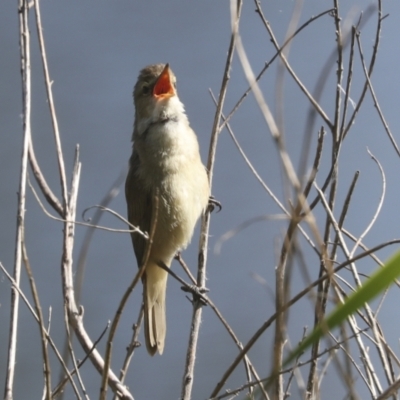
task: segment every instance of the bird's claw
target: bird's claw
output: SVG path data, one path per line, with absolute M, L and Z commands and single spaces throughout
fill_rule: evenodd
M 215 208 L 218 208 L 217 212 L 220 212 L 222 208 L 222 204 L 211 195 L 209 198 L 208 206 L 208 210 L 210 213 L 213 212 Z

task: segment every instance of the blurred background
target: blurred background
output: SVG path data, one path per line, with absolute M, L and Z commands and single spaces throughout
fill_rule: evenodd
M 84 208 L 98 204 L 118 176 L 126 170 L 130 154 L 133 119 L 132 89 L 140 69 L 151 63 L 169 63 L 178 78 L 178 91 L 200 143 L 202 158 L 206 162 L 215 109 L 209 90 L 218 97 L 230 38 L 230 10 L 228 1 L 136 1 L 120 0 L 116 2 L 71 0 L 67 2 L 43 0 L 41 4 L 43 29 L 67 172 L 70 179 L 75 147 L 79 143 L 82 168 L 78 202 L 78 221 Z M 207 282 L 211 297 L 244 344 L 274 311 L 275 264 L 287 221 L 262 221 L 253 224 L 223 244 L 218 254 L 213 250 L 221 235 L 254 217 L 281 213 L 280 209 L 258 182 L 241 157 L 226 130 L 219 137 L 212 192 L 224 208 L 211 217 Z M 384 130 L 368 93 L 366 99 L 340 155 L 338 207 L 342 204 L 355 171 L 361 172 L 345 226 L 357 236 L 368 226 L 381 196 L 382 180 L 379 170 L 367 152 L 367 147 L 381 163 L 386 173 L 386 196 L 381 214 L 364 241 L 369 247 L 399 236 L 399 160 Z M 0 261 L 9 272 L 13 270 L 18 187 L 22 144 L 22 113 L 17 1 L 0 2 L 0 222 Z M 88 255 L 81 301 L 85 325 L 93 340 L 98 337 L 114 314 L 122 295 L 137 269 L 129 234 L 95 231 Z M 178 283 L 170 278 L 167 296 L 167 336 L 164 355 L 150 358 L 143 345 L 136 351 L 126 382 L 136 399 L 179 399 L 192 311 L 192 307 Z M 62 224 L 46 216 L 28 188 L 26 211 L 26 244 L 45 316 L 52 308 L 51 335 L 61 349 L 64 339 L 63 303 L 60 270 L 62 243 Z M 383 112 L 397 141 L 399 132 L 400 4 L 397 0 L 386 0 L 383 14 L 390 14 L 383 22 L 380 45 L 372 81 Z M 280 200 L 286 204 L 281 167 L 276 146 L 251 94 L 230 121 L 240 143 L 258 172 Z M 205 306 L 196 362 L 193 399 L 206 399 L 237 354 L 237 349 L 210 308 Z M 38 161 L 52 189 L 60 196 L 58 171 L 42 73 L 42 68 L 32 12 L 31 17 L 33 106 L 32 113 L 32 137 Z M 292 43 L 289 59 L 300 79 L 312 92 L 322 68 L 335 46 L 335 29 L 333 17 L 326 15 L 305 28 Z M 22 302 L 20 310 L 15 390 L 15 399 L 38 399 L 42 393 L 42 369 L 39 328 Z M 295 166 L 299 162 L 309 104 L 290 76 L 286 73 L 284 85 L 284 125 L 286 146 Z M 275 52 L 253 2 L 244 3 L 240 27 L 243 42 L 254 71 L 258 73 Z M 112 364 L 114 370 L 119 371 L 140 308 L 142 288 L 138 286 L 123 314 L 114 345 Z M 0 272 L 0 380 L 2 388 L 6 369 L 9 322 L 10 282 Z M 261 1 L 262 7 L 279 43 L 283 43 L 293 11 L 294 1 L 275 2 Z M 313 304 L 305 300 L 291 309 L 288 325 L 292 347 L 301 339 L 304 328 L 313 325 Z M 398 350 L 399 327 L 392 323 L 399 299 L 398 289 L 393 288 L 379 315 L 388 340 Z M 262 378 L 267 375 L 271 364 L 273 332 L 270 328 L 249 355 Z M 238 58 L 235 54 L 224 110 L 226 115 L 248 87 Z M 277 61 L 266 72 L 259 84 L 273 113 L 276 109 Z M 341 3 L 342 24 L 356 24 L 361 13 L 372 1 L 352 0 Z M 328 116 L 333 119 L 336 67 L 335 63 L 328 74 L 321 104 Z M 299 24 L 334 6 L 330 0 L 304 0 Z M 365 56 L 370 57 L 378 18 L 376 12 L 364 24 L 360 34 Z M 88 363 L 82 369 L 90 398 L 98 397 L 100 377 Z M 197 263 L 198 229 L 183 257 L 194 273 Z M 327 135 L 318 182 L 321 186 L 329 169 L 331 136 Z M 339 379 L 333 371 L 322 387 L 323 393 L 340 395 Z M 319 261 L 305 244 L 304 250 L 312 280 L 318 276 Z M 353 85 L 354 101 L 358 99 L 364 76 L 357 56 Z M 245 382 L 244 370 L 241 365 L 228 381 L 227 387 L 234 388 Z M 123 188 L 109 207 L 126 216 Z M 78 256 L 87 228 L 76 226 L 75 261 Z M 295 266 L 290 290 L 293 295 L 305 284 Z M 117 228 L 126 228 L 113 217 L 104 216 L 100 224 Z M 316 145 L 317 131 L 323 123 L 318 119 L 312 137 L 311 156 Z M 366 273 L 377 267 L 371 260 L 364 260 L 362 271 Z M 23 272 L 21 287 L 29 295 L 28 279 Z M 396 249 L 392 247 L 378 254 L 383 260 Z M 176 261 L 172 267 L 180 276 L 185 275 Z M 54 369 L 53 384 L 57 383 L 58 369 Z M 76 342 L 77 355 L 84 356 Z M 98 350 L 104 352 L 104 338 Z M 69 388 L 65 398 L 72 398 Z

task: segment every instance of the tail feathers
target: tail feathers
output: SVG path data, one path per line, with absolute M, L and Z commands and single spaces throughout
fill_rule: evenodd
M 166 333 L 165 297 L 166 287 L 166 280 L 159 281 L 155 284 L 151 284 L 148 279 L 144 286 L 145 287 L 144 302 L 145 307 L 144 314 L 145 337 L 146 345 L 149 354 L 153 356 L 158 351 L 160 355 L 163 353 Z

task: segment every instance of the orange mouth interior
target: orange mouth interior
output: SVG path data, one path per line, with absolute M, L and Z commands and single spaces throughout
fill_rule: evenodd
M 153 91 L 153 95 L 157 98 L 163 98 L 170 97 L 176 94 L 170 78 L 169 65 L 167 64 L 158 79 L 154 87 Z

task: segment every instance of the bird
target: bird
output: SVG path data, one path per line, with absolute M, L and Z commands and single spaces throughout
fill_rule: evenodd
M 144 272 L 142 276 L 144 312 L 144 332 L 147 351 L 152 357 L 157 351 L 161 355 L 164 349 L 166 332 L 166 291 L 168 272 L 158 266 L 162 263 L 169 268 L 176 254 L 187 247 L 191 240 L 196 223 L 202 214 L 206 212 L 210 196 L 210 188 L 207 171 L 201 160 L 197 136 L 191 127 L 183 105 L 178 96 L 175 76 L 168 64 L 154 64 L 144 68 L 140 71 L 133 93 L 135 113 L 132 154 L 129 161 L 129 171 L 126 179 L 125 190 L 129 222 L 143 232 L 153 231 L 152 244 L 138 233 L 132 232 L 131 237 L 135 255 L 139 269 L 146 260 Z

